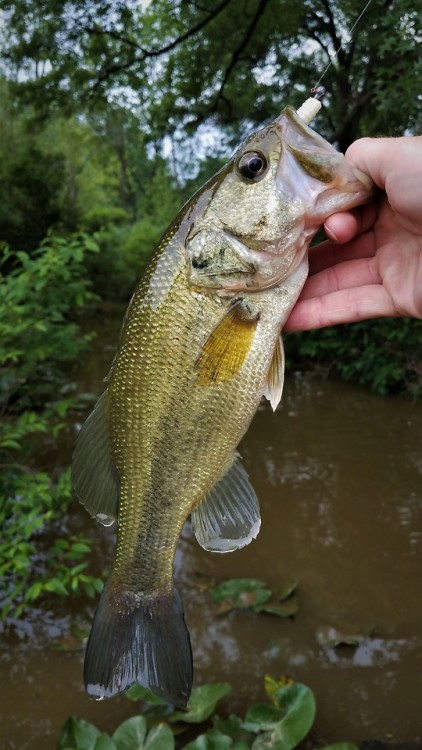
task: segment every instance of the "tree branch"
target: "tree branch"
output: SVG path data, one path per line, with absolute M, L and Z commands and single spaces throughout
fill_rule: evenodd
M 143 62 L 147 59 L 157 57 L 166 53 L 196 34 L 204 28 L 222 12 L 233 0 L 222 0 L 218 6 L 202 20 L 172 41 L 166 45 L 158 49 L 146 49 L 142 47 L 133 40 L 120 34 L 120 33 L 110 29 L 101 29 L 97 27 L 85 28 L 85 31 L 89 34 L 100 34 L 107 35 L 121 42 L 129 45 L 142 54 L 134 56 L 124 63 L 118 63 L 104 68 L 98 76 L 93 88 L 93 92 L 97 90 L 103 82 L 107 80 L 112 76 Z
M 213 106 L 211 112 L 215 113 L 217 109 L 219 101 L 224 98 L 227 101 L 223 95 L 224 89 L 231 74 L 236 65 L 239 61 L 242 53 L 250 40 L 257 26 L 259 19 L 264 12 L 269 0 L 260 0 L 258 7 L 247 29 L 243 39 L 237 48 L 233 52 L 231 60 L 225 72 L 224 77 L 218 92 Z

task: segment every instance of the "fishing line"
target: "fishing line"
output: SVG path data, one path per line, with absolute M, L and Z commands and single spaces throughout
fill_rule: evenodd
M 321 108 L 321 101 L 325 94 L 325 88 L 319 84 L 333 63 L 333 60 L 330 61 L 313 88 L 311 88 L 311 92 L 312 96 L 305 101 L 297 111 L 297 113 L 305 123 L 309 125 Z M 373 0 L 367 0 L 366 4 L 348 33 L 348 42 L 352 41 L 352 33 L 355 28 L 367 10 L 372 1 Z M 334 53 L 334 59 L 338 58 L 338 54 L 345 44 L 343 42 Z
M 352 33 L 355 28 L 367 10 L 373 0 L 368 0 L 365 6 L 351 28 L 348 33 L 348 42 L 352 41 Z M 333 63 L 333 60 L 330 61 L 323 72 L 315 85 L 314 89 L 312 91 L 317 89 L 321 81 Z M 334 61 L 338 57 L 338 53 L 342 50 L 346 42 L 342 42 L 338 49 L 334 52 Z

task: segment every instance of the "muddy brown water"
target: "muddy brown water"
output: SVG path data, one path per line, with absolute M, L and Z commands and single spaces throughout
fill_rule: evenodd
M 186 524 L 176 556 L 176 578 L 182 593 L 193 647 L 196 684 L 213 681 L 230 683 L 234 689 L 221 705 L 220 713 L 244 712 L 248 706 L 265 698 L 263 687 L 264 675 L 288 676 L 313 688 L 318 706 L 315 729 L 324 742 L 375 740 L 422 740 L 422 606 L 421 497 L 422 493 L 421 406 L 403 398 L 383 398 L 343 382 L 293 375 L 287 378 L 282 405 L 275 415 L 264 401 L 239 449 L 260 501 L 263 522 L 258 539 L 242 551 L 226 555 L 208 554 L 198 546 Z M 52 648 L 57 638 L 65 640 L 75 620 L 87 623 L 93 607 L 84 601 L 52 601 L 53 609 L 36 611 L 0 642 L 0 747 L 5 750 L 53 750 L 60 727 L 69 715 L 83 717 L 110 734 L 119 723 L 136 712 L 136 706 L 123 697 L 96 704 L 85 697 L 82 685 L 83 652 L 69 640 L 69 650 L 59 651 Z M 299 609 L 293 620 L 239 610 L 219 616 L 208 590 L 210 584 L 234 577 L 259 578 L 274 590 L 297 580 Z M 114 323 L 97 340 L 78 377 L 81 389 L 101 392 L 101 380 L 111 359 L 110 342 L 115 338 Z M 113 532 L 96 526 L 75 502 L 63 527 L 80 528 L 94 540 L 94 569 L 112 558 Z M 353 634 L 372 630 L 358 647 L 326 645 L 322 636 L 331 627 Z M 67 460 L 74 433 L 73 427 L 63 451 Z

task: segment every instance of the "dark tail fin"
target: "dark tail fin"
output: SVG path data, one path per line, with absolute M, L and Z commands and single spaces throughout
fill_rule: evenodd
M 181 599 L 176 589 L 167 595 L 151 596 L 116 590 L 108 581 L 100 598 L 89 638 L 85 657 L 84 674 L 85 689 L 89 696 L 98 700 L 113 697 L 138 682 L 169 702 L 181 707 L 186 706 L 192 687 L 192 656 L 189 634 L 185 624 Z

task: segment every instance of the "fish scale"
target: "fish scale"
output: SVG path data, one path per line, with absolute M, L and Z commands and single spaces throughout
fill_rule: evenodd
M 185 706 L 192 687 L 192 653 L 181 600 L 173 581 L 174 554 L 183 525 L 190 514 L 196 540 L 209 551 L 226 552 L 240 548 L 256 537 L 260 524 L 258 500 L 235 450 L 265 393 L 274 409 L 281 397 L 284 374 L 284 359 L 280 333 L 307 277 L 307 248 L 314 233 L 330 213 L 362 203 L 372 195 L 372 183 L 345 163 L 342 155 L 304 123 L 292 109 L 286 108 L 273 123 L 246 140 L 225 166 L 184 207 L 159 244 L 129 306 L 106 390 L 82 429 L 75 450 L 72 475 L 75 492 L 94 518 L 107 525 L 119 516 L 114 565 L 97 607 L 86 651 L 84 673 L 87 695 L 99 699 L 112 697 L 138 681 L 172 703 Z

